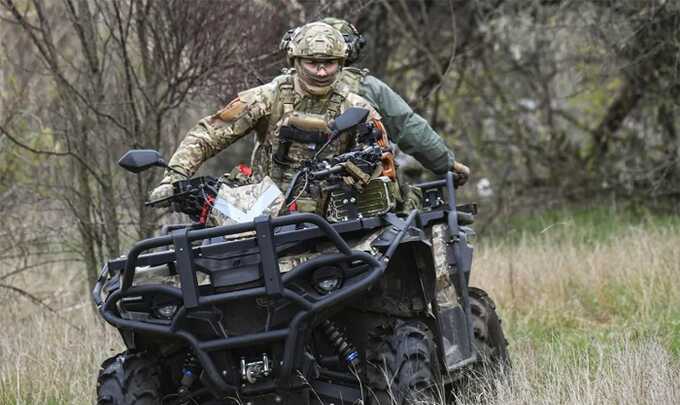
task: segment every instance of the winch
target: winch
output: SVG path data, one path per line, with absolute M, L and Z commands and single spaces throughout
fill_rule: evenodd
M 251 362 L 247 362 L 245 357 L 241 357 L 241 379 L 251 384 L 255 383 L 260 379 L 264 377 L 268 377 L 271 373 L 271 362 L 268 355 L 263 352 L 261 360 Z

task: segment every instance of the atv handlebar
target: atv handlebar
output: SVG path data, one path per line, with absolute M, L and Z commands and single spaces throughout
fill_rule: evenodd
M 179 198 L 180 197 L 190 194 L 196 191 L 197 190 L 186 190 L 186 191 L 175 194 L 162 198 L 151 201 L 147 201 L 145 202 L 145 206 L 152 207 L 158 206 L 159 204 L 164 203 L 168 201 L 172 201 Z
M 459 184 L 458 183 L 460 177 L 459 174 L 453 171 L 448 171 L 445 176 L 446 177 L 436 180 L 416 184 L 413 186 L 420 188 L 424 190 L 428 189 L 441 188 L 447 187 L 447 182 L 450 174 L 453 181 L 454 188 L 458 188 Z
M 311 177 L 318 180 L 330 176 L 330 175 L 339 173 L 343 171 L 345 169 L 339 164 L 337 164 L 327 169 L 323 169 L 318 171 L 314 171 L 310 173 Z

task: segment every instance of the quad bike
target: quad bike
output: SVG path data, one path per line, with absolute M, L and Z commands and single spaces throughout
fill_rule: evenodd
M 98 404 L 379 404 L 442 403 L 450 387 L 464 382 L 472 369 L 500 369 L 508 365 L 507 345 L 493 301 L 482 290 L 468 286 L 472 261 L 471 231 L 475 205 L 456 206 L 455 175 L 418 185 L 424 208 L 398 213 L 398 183 L 383 171 L 388 152 L 374 124 L 366 123 L 366 110 L 350 109 L 336 120 L 327 144 L 342 134 L 355 137 L 355 147 L 347 153 L 322 159 L 318 152 L 291 181 L 285 196 L 268 178 L 247 186 L 230 185 L 228 180 L 204 176 L 175 182 L 173 196 L 149 205 L 171 202 L 175 210 L 190 215 L 193 224 L 165 226 L 162 235 L 137 242 L 126 255 L 106 263 L 92 294 L 103 318 L 118 329 L 128 350 L 103 362 L 98 378 L 97 393 Z M 136 173 L 155 165 L 168 168 L 157 151 L 132 150 L 118 164 Z M 324 195 L 323 214 L 293 212 L 296 198 L 316 186 Z

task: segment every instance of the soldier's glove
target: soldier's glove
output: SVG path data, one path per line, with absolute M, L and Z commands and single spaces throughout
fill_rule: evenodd
M 152 202 L 161 199 L 170 197 L 174 193 L 172 184 L 163 183 L 158 186 L 151 192 L 147 201 Z M 158 207 L 169 207 L 171 203 L 170 199 L 153 206 Z
M 461 186 L 465 184 L 468 180 L 470 175 L 470 168 L 465 165 L 461 163 L 456 161 L 453 165 L 453 171 L 456 176 L 455 182 L 457 186 Z

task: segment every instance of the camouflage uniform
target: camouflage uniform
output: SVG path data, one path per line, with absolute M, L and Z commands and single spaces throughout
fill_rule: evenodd
M 202 119 L 188 133 L 168 163 L 170 167 L 188 176 L 192 176 L 202 163 L 253 130 L 256 132 L 256 144 L 251 157 L 251 163 L 255 180 L 269 175 L 282 190 L 286 190 L 288 182 L 304 161 L 313 157 L 319 145 L 294 142 L 289 147 L 285 164 L 276 163 L 272 158 L 280 145 L 279 131 L 292 115 L 309 115 L 322 118 L 327 122 L 333 119 L 350 107 L 361 107 L 370 110 L 370 119 L 379 120 L 380 116 L 364 98 L 352 91 L 351 87 L 344 81 L 336 79 L 325 94 L 314 95 L 305 90 L 305 86 L 294 69 L 289 69 L 269 83 L 240 93 L 238 97 L 217 113 Z M 289 60 L 302 56 L 295 52 L 303 45 L 311 43 L 322 54 L 309 56 L 324 57 L 322 42 L 303 41 L 311 37 L 321 37 L 333 52 L 330 56 L 342 62 L 346 49 L 341 34 L 324 23 L 313 23 L 303 27 L 301 45 L 289 52 Z M 349 136 L 342 136 L 322 152 L 322 158 L 346 151 L 352 145 Z M 177 174 L 167 171 L 160 185 L 169 184 L 179 179 Z

